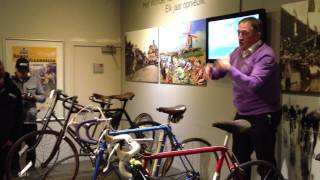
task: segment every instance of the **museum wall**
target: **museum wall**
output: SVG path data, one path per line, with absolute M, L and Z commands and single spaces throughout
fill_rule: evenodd
M 0 58 L 6 61 L 5 57 L 5 43 L 6 39 L 21 39 L 30 40 L 35 39 L 53 41 L 58 41 L 63 43 L 64 67 L 64 71 L 63 75 L 64 81 L 65 91 L 72 95 L 75 93 L 74 86 L 74 63 L 78 63 L 75 58 L 75 46 L 81 46 L 85 47 L 96 46 L 100 46 L 114 44 L 119 45 L 120 41 L 120 2 L 117 0 L 96 0 L 92 1 L 82 0 L 57 0 L 53 1 L 49 0 L 30 0 L 26 1 L 14 0 L 0 0 L 0 36 L 1 40 L 0 49 Z M 120 74 L 120 69 L 111 69 L 112 73 Z M 118 91 L 112 93 L 120 93 L 120 84 L 115 83 Z M 103 83 L 96 83 L 97 87 Z M 118 49 L 118 55 L 122 52 Z M 116 58 L 120 61 L 120 56 Z
M 123 69 L 122 84 L 123 92 L 131 91 L 136 94 L 134 101 L 128 105 L 129 112 L 136 115 L 142 112 L 147 112 L 151 114 L 156 121 L 165 122 L 166 116 L 156 111 L 156 108 L 160 106 L 172 106 L 182 104 L 187 105 L 187 110 L 182 121 L 173 125 L 174 131 L 178 134 L 179 138 L 196 137 L 202 137 L 209 140 L 211 143 L 216 144 L 222 143 L 223 139 L 223 132 L 211 127 L 212 122 L 223 120 L 231 120 L 235 111 L 232 101 L 231 86 L 231 81 L 228 77 L 218 81 L 209 81 L 206 87 L 165 84 L 153 83 L 147 83 L 126 81 Z M 173 7 L 177 4 L 185 4 L 192 1 L 187 0 L 153 1 L 143 0 L 121 0 L 121 26 L 122 44 L 124 44 L 124 35 L 128 32 L 166 25 L 176 22 L 187 21 L 239 12 L 241 4 L 242 11 L 260 8 L 266 9 L 267 15 L 267 43 L 271 45 L 275 50 L 279 58 L 280 36 L 280 8 L 282 4 L 290 3 L 295 1 L 281 0 L 262 1 L 250 0 L 242 1 L 242 5 L 239 1 L 208 0 L 202 1 L 195 1 L 195 5 L 179 9 L 175 11 L 166 9 L 167 4 Z M 319 97 L 311 96 L 283 94 L 283 104 L 296 104 L 305 105 L 314 108 L 319 107 Z M 146 2 L 149 3 L 146 7 Z M 122 58 L 123 63 L 125 58 Z
M 260 8 L 265 8 L 267 12 L 267 43 L 273 47 L 278 57 L 280 52 L 280 40 L 281 14 L 280 9 L 281 5 L 298 1 L 293 0 L 272 0 L 268 1 L 258 0 L 233 1 L 213 0 L 94 0 L 54 0 L 30 0 L 26 1 L 16 0 L 0 0 L 0 58 L 6 61 L 5 39 L 29 39 L 52 40 L 64 43 L 64 69 L 63 78 L 66 92 L 73 95 L 75 91 L 74 80 L 75 46 L 98 46 L 112 44 L 123 48 L 117 48 L 117 55 L 121 55 L 122 67 L 121 86 L 118 93 L 130 91 L 135 93 L 135 97 L 128 105 L 128 111 L 130 115 L 135 116 L 142 112 L 150 113 L 156 121 L 165 122 L 166 116 L 156 111 L 158 106 L 174 106 L 182 103 L 188 107 L 183 120 L 173 125 L 174 131 L 181 140 L 190 137 L 201 137 L 207 139 L 213 144 L 221 144 L 223 140 L 223 132 L 211 127 L 212 122 L 232 119 L 235 110 L 232 103 L 231 80 L 227 77 L 218 81 L 208 81 L 207 86 L 175 85 L 170 84 L 148 83 L 127 81 L 125 77 L 124 56 L 124 33 L 178 22 L 193 20 L 239 12 L 241 6 L 242 11 Z M 311 109 L 319 107 L 320 97 L 292 94 L 283 94 L 283 104 L 307 106 Z M 182 8 L 174 10 L 174 6 L 182 3 Z M 166 5 L 171 5 L 172 9 L 166 9 Z M 118 73 L 119 69 L 113 69 L 114 73 Z M 120 86 L 115 83 L 110 86 Z M 98 87 L 101 82 L 95 83 Z M 151 2 L 147 7 L 146 2 Z M 120 59 L 120 56 L 115 58 Z

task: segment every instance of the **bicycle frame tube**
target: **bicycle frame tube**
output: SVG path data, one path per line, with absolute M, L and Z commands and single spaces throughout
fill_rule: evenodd
M 106 142 L 104 141 L 100 143 L 102 144 L 102 145 L 100 149 L 99 148 L 99 153 L 98 153 L 96 161 L 94 170 L 92 178 L 92 180 L 96 180 L 98 175 L 101 161 L 103 157 L 103 154 L 107 146 Z
M 66 100 L 71 99 L 71 109 L 68 113 L 67 115 L 66 122 L 63 127 L 64 128 L 60 130 L 58 138 L 56 142 L 55 146 L 54 146 L 52 151 L 45 162 L 41 164 L 41 167 L 47 167 L 47 166 L 52 159 L 56 154 L 59 149 L 60 144 L 65 135 L 66 128 L 69 120 L 72 113 L 72 109 L 75 103 L 76 99 L 76 97 L 70 97 L 65 99 Z
M 123 109 L 123 112 L 122 113 L 124 113 L 122 115 L 124 114 L 129 123 L 129 122 L 131 127 L 135 127 L 135 125 L 129 115 L 126 111 L 125 109 Z M 124 108 L 124 107 L 123 107 Z
M 152 172 L 151 171 L 152 175 L 152 176 L 156 176 L 156 178 L 159 174 L 159 171 L 161 163 L 161 159 L 157 159 L 157 161 L 156 159 L 153 165 Z M 165 147 L 166 140 L 167 134 L 165 133 L 160 137 L 161 139 L 161 144 L 157 144 L 157 152 L 163 152 L 163 151 Z
M 171 132 L 171 128 L 169 126 L 165 125 L 158 125 L 160 126 L 146 127 L 142 128 L 138 128 L 122 130 L 114 130 L 109 132 L 109 135 L 116 136 L 116 135 L 125 134 L 135 133 L 144 132 L 153 131 L 164 130 L 166 132 Z
M 123 134 L 136 133 L 142 132 L 155 131 L 162 130 L 171 134 L 172 134 L 171 129 L 171 127 L 166 125 L 160 125 L 158 126 L 149 127 L 141 128 L 130 129 L 122 130 L 118 130 L 108 131 L 109 135 L 114 136 Z M 105 150 L 107 146 L 107 144 L 106 142 L 102 142 L 102 146 L 99 150 L 99 154 L 98 154 L 95 166 L 95 169 L 92 178 L 92 180 L 96 180 L 98 173 L 101 161 L 101 160 L 103 157 L 103 153 Z M 158 173 L 159 168 L 158 165 L 155 172 L 156 176 Z M 161 162 L 159 157 L 157 165 L 158 164 L 162 163 Z M 164 147 L 162 146 L 160 150 L 160 152 L 162 152 Z M 165 136 L 162 138 L 165 139 Z
M 211 152 L 221 152 L 219 159 L 217 160 L 217 164 L 215 168 L 214 177 L 213 175 L 213 180 L 218 180 L 220 177 L 220 175 L 223 163 L 225 160 L 228 167 L 228 169 L 233 170 L 235 167 L 236 162 L 234 162 L 230 153 L 229 152 L 227 147 L 223 146 L 213 146 L 209 147 L 204 147 L 192 149 L 181 150 L 169 152 L 165 152 L 143 157 L 144 163 L 144 168 L 146 168 L 148 160 L 152 160 L 166 158 L 170 157 L 183 156 L 194 154 L 206 153 Z

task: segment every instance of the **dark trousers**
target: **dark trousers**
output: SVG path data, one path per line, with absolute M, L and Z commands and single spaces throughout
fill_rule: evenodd
M 6 157 L 10 147 L 9 146 L 5 146 L 1 145 L 0 148 L 0 180 L 2 180 L 4 178 L 5 168 L 5 163 Z
M 22 130 L 22 136 L 23 136 L 33 131 L 36 131 L 37 129 L 37 125 L 35 124 L 24 124 Z M 26 160 L 27 162 L 31 161 L 34 167 L 36 159 L 36 152 L 34 148 L 33 150 L 31 150 L 27 153 Z M 32 147 L 36 142 L 36 137 L 32 137 L 34 138 L 30 138 L 26 141 L 24 142 L 29 146 L 27 147 Z
M 247 132 L 243 133 L 233 133 L 233 143 L 232 148 L 233 152 L 240 163 L 243 163 L 251 160 L 251 154 L 255 151 L 257 159 L 261 160 L 265 160 L 275 165 L 276 165 L 275 155 L 275 151 L 276 133 L 277 127 L 281 119 L 282 111 L 277 111 L 279 112 L 266 113 L 258 115 L 244 115 L 236 114 L 234 119 L 243 119 L 248 120 L 251 124 L 251 128 Z
M 10 146 L 6 146 L 1 148 L 0 151 L 0 180 L 4 180 L 6 179 L 5 177 L 5 173 L 7 169 L 6 164 L 6 159 L 9 151 L 11 147 L 11 144 Z M 18 151 L 13 157 L 12 155 L 13 160 L 12 158 L 12 163 L 11 170 L 14 171 L 18 171 L 19 167 L 18 158 Z

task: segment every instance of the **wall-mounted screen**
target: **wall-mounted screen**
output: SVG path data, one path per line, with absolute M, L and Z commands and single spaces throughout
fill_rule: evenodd
M 253 16 L 261 20 L 264 27 L 264 31 L 261 38 L 265 39 L 265 11 L 263 8 L 254 10 L 237 13 L 220 16 L 208 18 L 207 21 L 207 49 L 207 62 L 213 62 L 214 60 L 226 57 L 239 45 L 238 40 L 238 35 L 237 30 L 239 21 L 244 18 Z

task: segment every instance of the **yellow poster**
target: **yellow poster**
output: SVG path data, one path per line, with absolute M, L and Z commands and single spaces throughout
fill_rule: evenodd
M 19 57 L 24 57 L 29 60 L 30 63 L 56 63 L 57 53 L 57 49 L 54 47 L 29 47 L 17 46 L 13 46 L 12 48 L 13 56 L 13 60 L 16 61 L 16 59 L 21 58 Z
M 57 47 L 36 47 L 16 46 L 12 46 L 12 60 L 15 64 L 17 59 L 23 57 L 27 59 L 30 63 L 30 75 L 38 81 L 43 89 L 47 99 L 45 103 L 38 104 L 38 109 L 41 111 L 37 114 L 39 118 L 43 117 L 46 112 L 48 108 L 48 105 L 50 101 L 49 97 L 50 91 L 57 88 Z

